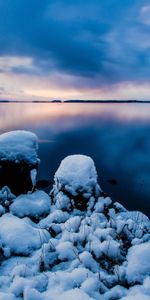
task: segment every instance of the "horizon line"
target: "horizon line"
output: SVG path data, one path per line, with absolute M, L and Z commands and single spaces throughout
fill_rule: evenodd
M 58 99 L 54 100 L 14 100 L 2 99 L 1 101 L 0 99 L 0 103 L 62 103 L 60 104 L 65 103 L 150 103 L 150 100 L 146 100 L 130 99 L 126 100 L 124 99 L 120 100 L 112 99 L 103 100 L 105 99 L 97 100 L 80 100 L 82 99 L 71 100 L 73 99 L 67 100 Z

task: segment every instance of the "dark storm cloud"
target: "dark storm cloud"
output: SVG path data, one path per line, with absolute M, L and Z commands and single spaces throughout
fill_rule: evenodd
M 87 85 L 90 84 L 90 79 L 95 78 L 96 85 L 108 83 L 115 83 L 121 81 L 131 80 L 135 81 L 140 80 L 146 80 L 150 74 L 150 60 L 148 39 L 150 27 L 144 23 L 143 18 L 140 14 L 142 7 L 148 5 L 148 1 L 132 1 L 126 0 L 122 1 L 116 0 L 103 0 L 71 1 L 65 0 L 59 1 L 43 0 L 33 0 L 29 1 L 21 0 L 0 0 L 0 55 L 30 56 L 33 60 L 33 64 L 40 69 L 39 75 L 46 75 L 55 71 L 59 71 L 76 76 L 87 77 Z M 13 68 L 13 73 L 31 73 L 32 70 Z

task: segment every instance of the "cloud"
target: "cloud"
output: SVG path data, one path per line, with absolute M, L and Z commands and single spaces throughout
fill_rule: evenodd
M 16 0 L 15 3 L 10 0 L 0 0 L 0 40 L 1 38 L 0 53 L 1 56 L 27 57 L 31 59 L 33 65 L 29 67 L 18 66 L 11 69 L 13 73 L 33 73 L 39 76 L 46 76 L 54 72 L 58 72 L 76 77 L 80 82 L 86 78 L 86 86 L 93 86 L 93 78 L 97 86 L 112 85 L 119 82 L 143 80 L 144 81 L 149 77 L 150 69 L 149 47 L 147 25 L 139 20 L 140 13 L 148 14 L 145 0 L 141 7 L 141 1 L 132 2 L 128 0 L 123 1 L 113 0 L 97 1 L 87 0 L 86 3 L 78 0 L 76 1 L 60 0 L 52 1 L 48 0 L 42 1 L 38 0 L 24 1 Z
M 141 23 L 142 21 L 144 25 L 145 24 L 149 26 L 150 26 L 150 5 L 146 5 L 141 8 L 141 13 L 140 15 L 141 19 Z

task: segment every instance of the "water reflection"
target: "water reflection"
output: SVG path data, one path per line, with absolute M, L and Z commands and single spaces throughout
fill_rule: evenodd
M 16 129 L 25 129 L 34 131 L 39 137 L 40 146 L 39 153 L 41 159 L 41 163 L 39 171 L 39 179 L 52 179 L 55 171 L 60 163 L 61 159 L 70 154 L 80 153 L 92 156 L 96 164 L 99 176 L 100 183 L 103 189 L 111 195 L 114 199 L 123 203 L 130 209 L 140 209 L 150 215 L 150 141 L 149 137 L 150 127 L 150 104 L 144 104 L 69 104 L 7 104 L 0 104 L 0 132 Z
M 51 126 L 57 126 L 53 122 L 61 118 L 66 117 L 64 126 L 69 125 L 71 120 L 67 121 L 68 117 L 75 117 L 77 116 L 85 119 L 93 117 L 97 118 L 111 118 L 116 119 L 122 121 L 131 121 L 135 120 L 146 121 L 150 120 L 150 104 L 129 104 L 125 103 L 119 104 L 104 104 L 106 103 L 98 104 L 79 104 L 71 103 L 73 104 L 61 103 L 54 104 L 52 103 L 49 104 L 45 103 L 41 104 L 19 103 L 0 103 L 0 130 L 8 130 L 16 126 L 28 126 L 28 122 L 32 125 L 41 122 L 52 121 Z

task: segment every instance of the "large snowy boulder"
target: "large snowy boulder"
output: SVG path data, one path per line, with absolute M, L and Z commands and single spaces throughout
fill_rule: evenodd
M 136 245 L 130 248 L 129 251 L 127 258 L 128 263 L 126 271 L 127 279 L 129 283 L 139 282 L 137 283 L 139 283 L 143 281 L 143 280 L 146 276 L 150 276 L 150 242 L 149 242 L 141 244 L 137 245 Z
M 37 136 L 31 132 L 18 130 L 17 131 L 13 131 L 5 133 L 0 135 L 0 187 L 8 186 L 15 195 L 18 195 L 22 193 L 26 193 L 27 191 L 32 190 L 32 187 L 35 183 L 36 172 L 39 162 L 37 154 L 38 147 L 38 143 Z
M 23 217 L 27 216 L 32 218 L 37 219 L 42 216 L 44 217 L 45 216 L 49 214 L 50 210 L 50 198 L 48 194 L 47 194 L 43 191 L 35 191 L 34 193 L 30 193 L 26 195 L 21 195 L 16 198 L 10 207 L 10 210 L 13 214 L 18 216 L 19 217 Z
M 49 233 L 45 230 L 40 229 L 32 226 L 29 221 L 30 220 L 24 219 L 19 219 L 19 218 L 8 213 L 8 214 L 3 215 L 0 219 L 0 236 L 1 246 L 3 249 L 5 256 L 9 256 L 11 253 L 25 255 L 32 253 L 32 251 L 41 247 L 44 242 L 48 242 L 48 241 L 50 237 Z
M 100 188 L 97 182 L 97 174 L 95 166 L 93 161 L 90 157 L 83 155 L 71 155 L 63 159 L 58 169 L 55 174 L 54 179 L 54 188 L 52 194 L 54 197 L 54 202 L 58 202 L 59 208 L 63 208 L 65 202 L 67 207 L 70 203 L 70 205 L 81 210 L 86 209 L 88 203 L 91 197 L 97 198 L 99 196 Z

